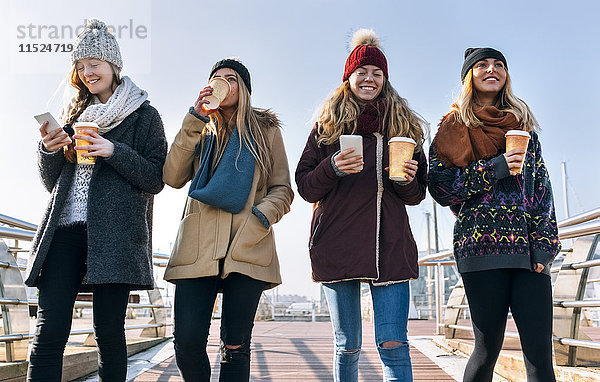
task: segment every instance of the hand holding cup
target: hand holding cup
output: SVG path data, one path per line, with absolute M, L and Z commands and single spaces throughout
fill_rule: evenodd
M 201 91 L 194 107 L 195 111 L 202 116 L 207 116 L 215 111 L 231 91 L 231 87 L 229 83 L 226 79 L 219 77 L 213 77 L 210 81 L 207 87 L 206 87 Z
M 389 177 L 391 180 L 408 183 L 413 180 L 418 168 L 418 162 L 412 159 L 416 143 L 413 139 L 406 137 L 392 137 L 389 142 L 389 161 L 390 167 Z
M 510 173 L 513 176 L 519 174 L 521 171 L 523 161 L 526 151 L 521 149 L 514 149 L 504 154 Z
M 520 130 L 510 130 L 505 134 L 506 140 L 506 152 L 504 155 L 507 161 L 511 175 L 516 175 L 521 173 L 526 152 L 530 136 L 528 132 Z
M 408 183 L 412 182 L 415 177 L 418 170 L 418 161 L 410 159 L 412 160 L 409 160 L 405 161 L 404 169 L 406 181 L 406 183 Z
M 114 149 L 114 144 L 109 140 L 101 136 L 96 131 L 83 129 L 78 131 L 73 137 L 76 141 L 77 146 L 75 148 L 80 156 L 83 158 L 83 162 L 92 161 L 91 163 L 95 163 L 95 157 L 103 157 L 107 158 L 113 155 Z M 88 151 L 84 152 L 79 153 L 79 151 Z M 78 160 L 78 163 L 82 163 Z
M 75 140 L 75 148 L 77 156 L 77 163 L 94 164 L 97 156 L 106 157 L 112 156 L 114 146 L 112 142 L 98 135 L 99 127 L 95 122 L 76 122 L 72 127 L 75 133 L 73 137 Z
M 204 117 L 205 117 L 216 111 L 216 109 L 208 110 L 202 106 L 210 102 L 205 98 L 213 94 L 213 90 L 210 86 L 206 86 L 205 88 L 201 90 L 194 105 L 195 112 Z

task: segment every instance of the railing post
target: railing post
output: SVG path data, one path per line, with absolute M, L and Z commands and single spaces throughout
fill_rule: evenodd
M 443 329 L 441 325 L 443 322 L 443 312 L 442 312 L 444 301 L 444 274 L 442 265 L 439 263 L 436 264 L 435 276 L 436 296 L 435 294 L 436 314 L 436 334 L 443 334 Z
M 581 269 L 561 269 L 557 277 L 553 290 L 554 300 L 559 301 L 572 301 L 583 300 L 589 268 Z M 581 307 L 569 308 L 554 306 L 553 311 L 553 335 L 559 338 L 570 338 L 576 340 L 591 340 L 588 336 L 579 330 L 581 311 Z M 575 346 L 562 345 L 555 340 L 554 345 L 556 364 L 560 366 L 580 366 L 598 365 L 598 350 L 582 348 Z M 585 261 L 592 259 L 600 239 L 600 235 L 579 237 L 573 244 L 573 251 L 567 254 L 562 266 Z
M 457 326 L 459 322 L 461 312 L 463 312 L 463 309 L 455 306 L 463 305 L 465 302 L 465 293 L 462 278 L 459 278 L 457 282 L 449 296 L 443 322 L 445 326 L 445 338 L 457 338 L 457 329 L 450 328 L 449 325 Z
M 162 307 L 152 307 L 152 319 L 148 324 L 163 324 L 163 326 L 152 328 L 145 328 L 140 335 L 142 337 L 166 337 L 166 308 Z M 155 305 L 164 306 L 162 296 L 159 289 L 155 287 L 155 289 L 147 291 L 149 299 L 150 304 Z
M 0 297 L 20 300 L 22 303 L 11 305 L 2 305 L 2 315 L 4 335 L 16 335 L 21 334 L 28 336 L 29 332 L 29 316 L 28 301 L 24 284 L 19 268 L 13 256 L 8 253 L 8 247 L 4 241 L 0 239 L 0 261 L 10 265 L 0 268 Z M 0 360 L 7 362 L 23 361 L 26 359 L 28 350 L 28 338 L 22 340 L 10 341 L 5 343 L 5 358 Z
M 271 310 L 272 320 L 275 321 L 276 312 L 275 309 L 275 293 L 273 289 L 272 293 L 271 302 Z

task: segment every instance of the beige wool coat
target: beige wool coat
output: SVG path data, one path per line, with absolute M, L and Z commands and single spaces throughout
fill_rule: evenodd
M 260 172 L 256 164 L 252 187 L 246 204 L 241 212 L 233 214 L 188 197 L 186 201 L 184 213 L 170 259 L 163 279 L 173 282 L 178 279 L 202 277 L 220 275 L 224 278 L 234 271 L 268 283 L 270 288 L 281 283 L 280 270 L 272 227 L 289 211 L 293 197 L 287 158 L 279 124 L 274 114 L 262 112 L 262 116 L 259 120 L 266 131 L 272 163 L 272 172 L 266 181 L 260 182 Z M 200 161 L 198 146 L 206 123 L 189 113 L 184 118 L 183 124 L 172 145 L 167 156 L 163 171 L 163 181 L 174 188 L 181 188 L 193 178 L 199 167 Z M 270 227 L 266 228 L 252 212 L 253 205 L 269 220 Z M 222 271 L 219 268 L 219 261 L 223 261 Z

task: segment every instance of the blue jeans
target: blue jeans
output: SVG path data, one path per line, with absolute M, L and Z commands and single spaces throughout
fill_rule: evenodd
M 412 381 L 412 372 L 407 335 L 407 327 L 410 291 L 408 282 L 403 282 L 386 286 L 374 286 L 370 284 L 374 315 L 375 339 L 381 362 L 385 381 Z M 358 363 L 362 341 L 362 328 L 359 280 L 346 281 L 322 284 L 327 298 L 335 339 L 334 374 L 334 380 L 342 382 L 358 381 Z M 392 341 L 402 342 L 400 346 L 389 348 L 382 347 L 383 342 Z

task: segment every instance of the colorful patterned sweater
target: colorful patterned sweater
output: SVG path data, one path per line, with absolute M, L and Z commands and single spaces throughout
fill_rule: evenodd
M 429 171 L 429 190 L 434 199 L 443 206 L 449 206 L 457 218 L 454 229 L 453 247 L 458 268 L 460 273 L 501 268 L 523 268 L 531 270 L 534 263 L 542 263 L 545 267 L 543 273 L 549 274 L 549 265 L 560 249 L 551 184 L 541 153 L 541 147 L 537 134 L 532 132 L 523 168 L 522 175 L 511 176 L 502 152 L 492 159 L 475 161 L 463 170 L 457 167 L 447 167 L 437 156 L 433 144 L 430 150 Z

